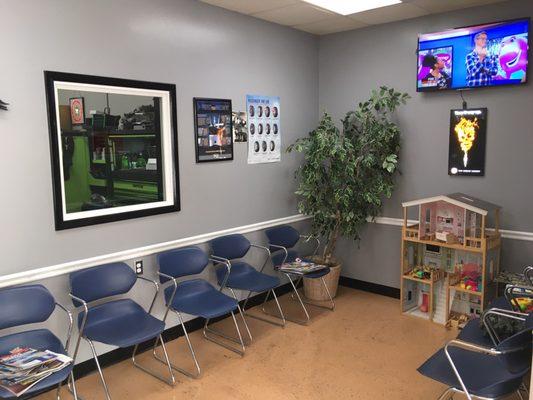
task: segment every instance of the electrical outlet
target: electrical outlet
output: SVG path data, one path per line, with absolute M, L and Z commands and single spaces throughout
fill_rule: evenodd
M 135 266 L 135 271 L 137 275 L 142 275 L 143 273 L 143 262 L 142 260 L 138 260 L 134 262 Z

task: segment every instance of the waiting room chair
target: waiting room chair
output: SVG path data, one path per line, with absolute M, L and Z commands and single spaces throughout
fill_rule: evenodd
M 286 319 L 275 292 L 275 289 L 280 285 L 280 281 L 279 277 L 269 275 L 263 272 L 270 255 L 269 249 L 263 246 L 251 243 L 248 239 L 241 234 L 232 234 L 213 239 L 210 244 L 213 251 L 212 257 L 218 264 L 215 265 L 218 282 L 222 290 L 228 288 L 237 301 L 235 290 L 249 291 L 243 306 L 243 314 L 250 317 L 269 323 L 280 326 L 285 326 Z M 246 306 L 252 293 L 263 293 L 267 293 L 261 310 L 266 314 L 282 320 L 279 322 L 246 312 Z M 246 262 L 241 259 L 247 255 L 251 247 L 265 251 L 267 255 L 263 264 L 259 271 Z M 280 315 L 271 314 L 265 309 L 265 305 L 268 299 L 271 292 Z M 252 335 L 247 327 L 249 337 L 252 342 Z
M 246 323 L 242 314 L 237 300 L 225 295 L 203 279 L 191 279 L 178 282 L 178 278 L 199 274 L 203 271 L 209 263 L 209 259 L 205 252 L 197 247 L 188 247 L 158 254 L 158 259 L 160 282 L 165 286 L 164 295 L 166 304 L 165 321 L 170 311 L 176 314 L 181 325 L 196 368 L 196 373 L 191 373 L 179 367 L 172 365 L 174 369 L 192 378 L 199 378 L 201 370 L 183 320 L 182 313 L 204 318 L 206 319 L 203 331 L 203 335 L 206 339 L 224 347 L 239 354 L 244 355 L 245 347 L 234 312 L 238 310 Z M 214 330 L 208 326 L 209 320 L 231 313 L 238 336 L 238 340 L 230 336 Z M 219 336 L 236 343 L 240 345 L 240 349 L 228 345 L 212 337 L 211 335 Z
M 67 355 L 71 337 L 73 325 L 72 313 L 63 306 L 55 301 L 51 293 L 43 285 L 29 285 L 8 288 L 0 290 L 0 330 L 18 327 L 29 324 L 40 323 L 47 321 L 57 307 L 66 313 L 69 321 L 66 340 L 64 346 L 59 338 L 47 329 L 33 329 L 10 334 L 0 337 L 0 354 L 7 354 L 16 347 L 28 347 L 42 351 L 47 350 L 62 354 Z M 25 392 L 24 396 L 28 397 L 43 390 L 57 386 L 56 396 L 59 400 L 62 382 L 68 378 L 74 399 L 78 399 L 74 377 L 72 371 L 73 363 L 50 375 Z M 17 397 L 7 390 L 0 388 L 0 398 L 7 399 L 13 399 Z
M 265 232 L 268 239 L 272 262 L 275 267 L 280 267 L 282 264 L 294 262 L 297 258 L 306 259 L 295 248 L 302 238 L 307 242 L 313 239 L 317 243 L 311 256 L 315 255 L 320 245 L 320 241 L 316 238 L 310 235 L 301 235 L 294 227 L 287 225 L 282 225 L 277 227 L 269 228 Z M 325 269 L 310 273 L 305 275 L 305 278 L 314 279 L 320 279 L 330 300 L 330 306 L 326 306 L 305 300 L 299 293 L 297 288 L 304 276 L 289 273 L 284 273 L 288 278 L 293 288 L 294 294 L 299 302 L 306 316 L 306 321 L 293 320 L 304 325 L 311 319 L 305 304 L 328 309 L 333 311 L 335 307 L 335 303 L 330 293 L 324 278 L 330 271 L 329 267 Z M 297 280 L 295 284 L 292 279 L 294 275 Z
M 453 398 L 454 393 L 463 393 L 469 400 L 476 399 L 502 399 L 512 394 L 517 394 L 523 400 L 520 390 L 524 377 L 528 374 L 531 364 L 531 346 L 533 323 L 533 312 L 525 318 L 524 329 L 494 346 L 487 347 L 457 339 L 452 340 L 444 347 L 427 360 L 418 370 L 422 374 L 432 379 L 447 385 L 446 391 L 438 398 L 442 400 Z
M 141 280 L 153 284 L 157 295 L 159 283 L 138 275 L 125 263 L 117 262 L 70 273 L 71 298 L 76 307 L 82 307 L 78 317 L 79 335 L 73 355 L 77 356 L 80 344 L 82 338 L 89 343 L 105 393 L 106 399 L 110 400 L 110 394 L 95 350 L 94 341 L 123 348 L 133 346 L 132 361 L 134 366 L 162 381 L 172 386 L 176 383 L 162 336 L 166 323 L 150 315 L 155 301 L 155 296 L 147 313 L 137 302 L 127 298 L 117 298 L 114 296 L 127 294 L 137 281 Z M 167 379 L 139 364 L 135 358 L 139 344 L 156 338 L 160 340 L 170 378 Z

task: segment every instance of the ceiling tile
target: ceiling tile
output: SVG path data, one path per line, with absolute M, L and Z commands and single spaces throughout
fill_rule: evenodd
M 311 23 L 294 26 L 294 28 L 318 35 L 323 35 L 332 33 L 361 28 L 367 26 L 367 24 L 342 16 L 335 16 L 326 19 Z
M 306 3 L 299 3 L 280 8 L 278 8 L 267 11 L 251 14 L 255 17 L 283 25 L 293 26 L 307 24 L 325 19 L 335 14 L 315 7 Z
M 440 0 L 412 0 L 411 3 L 420 7 L 432 13 L 438 13 L 477 6 L 494 3 L 501 2 L 507 0 L 448 0 L 444 1 Z
M 201 0 L 202 2 L 245 14 L 250 14 L 270 10 L 281 7 L 282 7 L 300 2 L 298 0 Z
M 380 24 L 424 16 L 430 13 L 424 9 L 410 3 L 402 3 L 390 6 L 382 7 L 378 9 L 370 10 L 350 15 L 349 17 L 355 20 L 368 24 Z

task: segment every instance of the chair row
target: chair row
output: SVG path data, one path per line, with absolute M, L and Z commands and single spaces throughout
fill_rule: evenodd
M 304 300 L 297 289 L 301 276 L 286 275 L 293 291 L 292 296 L 301 306 L 306 319 L 289 318 L 285 315 L 275 292 L 281 282 L 279 277 L 263 273 L 269 259 L 275 267 L 302 257 L 294 248 L 301 239 L 312 240 L 312 236 L 304 236 L 290 226 L 280 226 L 266 231 L 269 243 L 265 246 L 250 243 L 243 235 L 236 234 L 220 237 L 211 241 L 212 255 L 208 255 L 198 247 L 187 247 L 158 254 L 158 281 L 139 276 L 125 263 L 113 263 L 90 268 L 70 274 L 70 297 L 77 311 L 78 334 L 72 357 L 76 360 L 82 339 L 89 344 L 107 400 L 111 398 L 95 347 L 96 342 L 123 348 L 133 347 L 132 360 L 134 366 L 170 385 L 175 385 L 174 370 L 197 379 L 202 372 L 184 322 L 183 314 L 204 318 L 203 336 L 208 340 L 244 356 L 246 346 L 254 339 L 246 321 L 247 316 L 284 327 L 287 319 L 305 325 L 310 319 L 305 303 L 334 310 L 335 305 L 324 279 L 328 269 L 306 276 L 321 280 L 330 298 L 330 306 L 325 306 Z M 47 321 L 57 306 L 68 315 L 69 322 L 65 344 L 47 329 L 32 330 L 0 337 L 0 354 L 5 354 L 19 345 L 68 354 L 75 320 L 72 312 L 55 301 L 52 295 L 41 285 L 30 285 L 0 290 L 0 329 Z M 169 313 L 174 313 L 177 317 L 195 365 L 195 371 L 191 372 L 171 363 L 162 335 Z M 40 382 L 28 391 L 28 395 L 56 385 L 59 399 L 62 381 L 67 380 L 68 388 L 76 400 L 78 396 L 71 365 Z M 168 377 L 163 376 L 140 364 L 136 358 L 139 344 L 155 339 L 152 355 L 166 366 Z M 123 298 L 139 280 L 153 286 L 154 296 L 147 311 L 131 298 Z M 210 324 L 211 320 L 230 314 L 237 332 L 234 337 L 214 329 Z M 246 306 L 252 293 L 267 293 L 262 308 L 268 318 L 246 312 Z M 262 266 L 257 269 L 243 260 L 252 247 L 264 252 L 266 256 Z M 207 281 L 193 276 L 202 273 L 210 263 L 214 265 L 218 288 Z M 165 309 L 162 321 L 152 315 L 158 296 L 162 291 Z M 279 314 L 269 313 L 264 306 L 271 294 Z M 241 309 L 234 290 L 249 292 Z M 237 319 L 240 315 L 248 340 L 244 340 Z M 0 389 L 0 398 L 12 398 L 11 392 Z M 320 244 L 317 239 L 313 254 L 317 251 Z M 230 295 L 223 293 L 226 288 Z

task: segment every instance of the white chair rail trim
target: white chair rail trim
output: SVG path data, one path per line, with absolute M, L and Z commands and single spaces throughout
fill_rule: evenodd
M 219 236 L 235 233 L 248 233 L 279 225 L 293 223 L 309 219 L 310 217 L 300 214 L 256 223 L 203 234 L 126 250 L 122 251 L 45 267 L 33 269 L 0 277 L 0 288 L 43 280 L 102 264 L 144 257 L 157 253 L 176 248 L 205 243 Z M 524 232 L 508 230 L 500 230 L 502 237 L 515 240 L 533 241 L 533 232 Z M 399 218 L 377 217 L 373 222 L 379 224 L 394 226 L 402 226 L 403 220 Z M 416 224 L 417 220 L 408 220 L 409 224 Z

